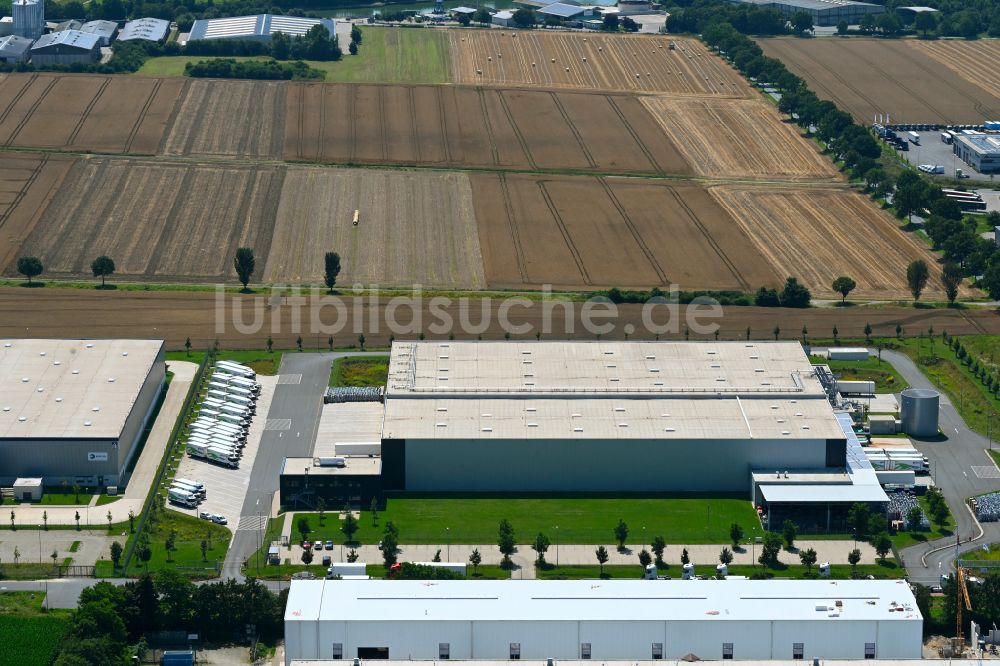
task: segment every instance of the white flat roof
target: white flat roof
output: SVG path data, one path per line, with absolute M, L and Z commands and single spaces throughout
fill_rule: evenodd
M 84 340 L 4 339 L 0 342 L 0 438 L 115 438 L 119 436 L 141 388 L 164 343 L 159 340 Z
M 886 502 L 887 498 L 880 485 L 855 484 L 847 485 L 779 485 L 760 483 L 759 488 L 763 497 L 767 502 L 786 503 L 843 503 L 866 502 Z
M 317 457 L 336 456 L 336 442 L 380 442 L 384 413 L 384 405 L 380 402 L 348 402 L 323 404 L 312 455 Z
M 550 581 L 528 580 L 480 581 L 457 580 L 424 581 L 374 580 L 356 581 L 292 580 L 285 615 L 286 622 L 326 620 L 331 621 L 547 621 L 574 620 L 586 621 L 701 620 L 724 622 L 737 620 L 922 621 L 911 591 L 905 581 L 860 580 L 856 581 L 698 580 L 606 580 Z M 843 603 L 836 618 L 827 610 L 817 611 L 817 605 L 833 607 L 839 601 Z M 905 609 L 898 613 L 893 603 Z

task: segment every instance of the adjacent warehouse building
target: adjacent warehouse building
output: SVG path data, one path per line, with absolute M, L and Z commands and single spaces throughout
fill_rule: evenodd
M 126 23 L 118 37 L 118 41 L 147 40 L 145 41 L 161 42 L 165 41 L 169 33 L 170 25 L 169 21 L 155 18 L 140 18 Z
M 5 37 L 0 38 L 0 61 L 9 64 L 14 64 L 26 62 L 32 44 L 31 40 L 15 35 L 10 35 Z
M 160 340 L 41 340 L 17 339 L 0 341 L 0 483 L 8 487 L 19 477 L 42 478 L 46 486 L 57 485 L 64 481 L 85 486 L 120 486 L 126 482 L 127 468 L 165 384 L 164 344 Z
M 67 30 L 51 33 L 41 36 L 30 49 L 30 56 L 33 63 L 40 65 L 68 65 L 76 63 L 92 63 L 100 60 L 101 36 L 94 34 L 90 34 L 75 30 Z
M 331 18 L 315 19 L 264 14 L 249 16 L 198 20 L 194 22 L 187 41 L 222 39 L 236 39 L 270 41 L 274 34 L 280 32 L 292 37 L 305 35 L 314 25 L 323 25 L 327 30 L 332 38 L 335 34 L 335 23 Z
M 974 134 L 963 134 L 956 134 L 953 143 L 953 153 L 980 173 L 1000 173 L 1000 135 Z
M 108 47 L 118 31 L 118 25 L 116 22 L 104 20 L 94 20 L 82 24 L 80 28 L 80 32 L 97 36 L 100 40 L 100 47 Z
M 763 8 L 774 9 L 789 18 L 800 12 L 808 14 L 811 18 L 815 26 L 824 27 L 836 26 L 840 21 L 845 21 L 850 25 L 859 24 L 862 17 L 868 14 L 877 14 L 886 12 L 884 6 L 876 4 L 851 0 L 729 0 L 735 4 L 753 4 Z
M 629 660 L 678 659 L 690 654 L 701 660 L 842 659 L 920 659 L 922 643 L 922 617 L 906 581 L 608 580 L 555 581 L 540 580 L 470 581 L 321 580 L 292 582 L 285 613 L 286 664 L 303 659 L 520 660 Z

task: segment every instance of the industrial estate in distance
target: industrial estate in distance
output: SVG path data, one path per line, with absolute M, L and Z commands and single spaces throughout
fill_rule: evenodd
M 0 647 L 0 664 L 83 666 L 250 664 L 261 666 L 412 666 L 456 661 L 467 666 L 646 666 L 734 661 L 749 666 L 986 666 L 1000 656 L 1000 368 L 1000 5 L 980 0 L 935 0 L 924 7 L 860 0 L 443 0 L 315 0 L 264 5 L 243 1 L 14 0 L 0 23 Z

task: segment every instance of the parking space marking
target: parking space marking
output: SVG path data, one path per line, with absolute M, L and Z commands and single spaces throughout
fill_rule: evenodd
M 970 466 L 978 478 L 983 479 L 1000 479 L 1000 469 L 994 466 Z
M 265 425 L 265 430 L 272 431 L 285 431 L 290 430 L 291 424 L 291 419 L 267 419 Z
M 277 380 L 277 384 L 282 385 L 296 385 L 301 384 L 302 375 L 299 373 L 291 373 L 287 374 L 283 374 L 278 376 Z

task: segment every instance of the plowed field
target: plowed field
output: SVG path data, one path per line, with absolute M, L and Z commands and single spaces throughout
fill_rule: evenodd
M 779 38 L 758 40 L 766 55 L 779 59 L 794 73 L 805 79 L 811 89 L 822 98 L 831 100 L 862 123 L 873 123 L 877 114 L 889 114 L 892 123 L 977 123 L 1000 116 L 1000 96 L 964 79 L 954 71 L 927 55 L 922 47 L 909 45 L 908 41 L 872 39 L 828 39 L 810 40 Z M 960 64 L 964 67 L 970 65 L 979 58 L 981 43 L 970 43 L 976 55 Z
M 415 284 L 443 287 L 481 288 L 486 287 L 469 182 L 466 174 L 334 169 L 289 169 L 286 175 L 271 248 L 263 278 L 270 283 L 322 284 L 325 252 L 338 251 L 343 265 L 338 283 L 409 287 Z M 359 225 L 353 226 L 354 210 L 359 210 Z
M 648 288 L 654 285 L 677 284 L 680 289 L 727 289 L 748 290 L 777 282 L 779 277 L 724 210 L 701 187 L 691 184 L 612 178 L 474 174 L 471 178 L 487 282 L 493 288 L 551 285 L 557 288 L 585 289 L 615 286 Z
M 105 253 L 115 260 L 118 275 L 134 278 L 193 281 L 225 279 L 235 281 L 231 260 L 237 246 L 253 247 L 261 261 L 268 254 L 283 175 L 283 169 L 160 164 L 118 159 L 99 158 L 77 161 L 58 193 L 25 242 L 21 253 L 39 256 L 46 268 L 46 275 L 56 277 L 89 276 L 92 259 Z M 13 273 L 13 266 L 7 266 L 8 275 Z
M 7 146 L 46 148 L 61 150 L 154 154 L 158 149 L 183 81 L 126 77 L 109 77 L 85 75 L 34 74 L 10 74 L 0 81 L 0 144 Z
M 794 180 L 831 179 L 837 177 L 837 172 L 828 158 L 822 155 L 813 145 L 802 138 L 794 125 L 784 122 L 772 106 L 760 100 L 668 97 L 642 97 L 644 103 L 699 175 L 707 176 L 788 179 Z
M 285 159 L 338 163 L 415 164 L 466 167 L 498 167 L 520 169 L 566 169 L 607 172 L 691 173 L 689 166 L 638 99 L 628 95 L 565 93 L 548 91 L 498 90 L 457 87 L 291 84 L 288 92 L 285 137 Z
M 723 207 L 728 210 L 759 252 L 765 256 L 776 272 L 797 277 L 810 288 L 814 297 L 840 298 L 829 286 L 837 276 L 848 275 L 858 283 L 851 297 L 870 298 L 909 298 L 904 270 L 910 261 L 924 258 L 932 270 L 926 293 L 929 298 L 942 298 L 938 267 L 934 257 L 914 236 L 904 233 L 893 218 L 873 205 L 870 200 L 855 192 L 839 189 L 762 187 L 725 185 L 711 188 L 712 193 Z
M 280 157 L 284 118 L 286 85 L 278 82 L 201 80 L 189 80 L 178 105 L 174 122 L 164 143 L 162 152 L 167 155 L 178 155 L 269 158 Z
M 557 32 L 553 33 L 506 30 L 449 30 L 453 62 L 452 72 L 457 83 L 505 86 L 529 86 L 585 89 L 747 97 L 751 91 L 738 73 L 695 40 L 676 37 L 609 35 Z M 671 40 L 678 46 L 675 50 L 668 49 Z
M 21 243 L 29 235 L 67 173 L 73 165 L 73 159 L 67 157 L 29 154 L 25 153 L 10 153 L 0 155 L 0 269 L 16 259 Z
M 967 82 L 984 90 L 995 97 L 1000 97 L 1000 41 L 994 40 L 963 41 L 957 40 L 917 41 L 908 39 L 906 44 L 920 53 L 917 57 L 928 56 L 946 67 Z M 993 120 L 996 116 L 991 116 L 982 120 Z

